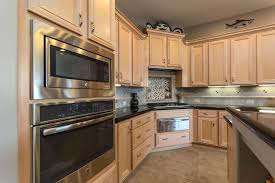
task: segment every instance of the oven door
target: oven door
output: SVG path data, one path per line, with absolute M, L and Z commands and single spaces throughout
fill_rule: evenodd
M 33 182 L 38 183 L 51 183 L 55 182 L 78 183 L 84 183 L 115 160 L 114 143 L 114 115 L 110 112 L 109 114 L 85 117 L 80 119 L 33 127 L 34 141 L 33 154 L 34 152 L 34 173 Z
M 111 60 L 109 59 L 85 50 L 62 42 L 45 36 L 46 50 L 46 87 L 53 88 L 69 88 L 76 89 L 74 88 L 83 89 L 111 89 Z

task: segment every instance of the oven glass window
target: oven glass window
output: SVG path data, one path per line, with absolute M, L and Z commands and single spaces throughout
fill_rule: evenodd
M 110 71 L 109 64 L 106 62 L 102 61 L 73 52 L 50 45 L 50 61 L 51 59 L 50 67 L 51 65 L 50 72 L 51 76 L 54 77 L 64 78 L 78 80 L 91 81 L 98 82 L 109 83 L 109 78 Z
M 43 183 L 57 182 L 59 180 L 82 167 L 93 160 L 94 160 L 108 151 L 113 148 L 113 119 L 112 119 L 86 127 L 51 135 L 45 137 L 43 134 L 44 127 L 40 129 L 40 182 Z

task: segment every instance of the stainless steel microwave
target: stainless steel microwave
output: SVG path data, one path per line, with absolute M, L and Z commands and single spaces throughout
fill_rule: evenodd
M 44 23 L 32 20 L 31 25 L 32 39 L 31 43 L 32 51 L 32 80 L 31 99 L 48 99 L 71 98 L 114 97 L 114 55 L 112 51 L 87 41 L 83 40 L 72 34 L 55 28 Z

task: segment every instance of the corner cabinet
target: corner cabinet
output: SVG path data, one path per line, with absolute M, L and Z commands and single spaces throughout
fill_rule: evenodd
M 275 74 L 274 70 L 275 66 L 275 59 L 274 55 L 275 49 L 275 30 L 271 30 L 273 31 L 268 31 L 260 33 L 257 34 L 257 83 L 260 84 L 274 84 L 275 82 Z
M 204 44 L 200 44 L 192 45 L 191 48 L 191 84 L 192 86 L 201 87 L 208 86 L 208 44 L 206 43 L 202 43 Z
M 86 5 L 86 1 L 84 0 L 57 0 L 59 1 L 53 0 L 28 0 L 28 9 L 29 11 L 38 15 L 61 26 L 70 30 L 80 35 L 83 35 L 83 28 L 87 20 L 86 17 L 86 13 L 85 9 Z
M 230 82 L 230 44 L 229 40 L 220 40 L 218 41 L 214 41 L 209 43 L 209 85 L 212 86 L 219 85 L 217 86 L 228 85 Z
M 153 30 L 146 30 L 149 35 L 149 54 L 149 67 L 151 68 L 168 69 L 181 70 L 182 58 L 182 53 L 183 41 L 184 35 L 172 33 L 166 33 L 161 31 Z
M 127 121 L 119 123 L 117 126 L 117 151 L 118 177 L 119 183 L 123 181 L 130 173 L 132 169 L 131 168 L 132 157 L 131 134 L 131 122 L 132 121 L 128 120 Z
M 88 0 L 88 36 L 91 40 L 103 45 L 104 46 L 109 48 L 114 49 L 115 30 L 115 0 Z
M 256 36 L 257 35 L 254 34 L 250 35 L 246 35 L 238 37 L 232 38 L 231 41 L 231 84 L 234 85 L 256 85 Z

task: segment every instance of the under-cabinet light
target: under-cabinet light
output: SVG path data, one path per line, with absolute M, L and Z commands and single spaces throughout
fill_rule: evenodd
M 273 113 L 274 115 L 275 111 L 273 110 L 259 110 L 260 113 Z

